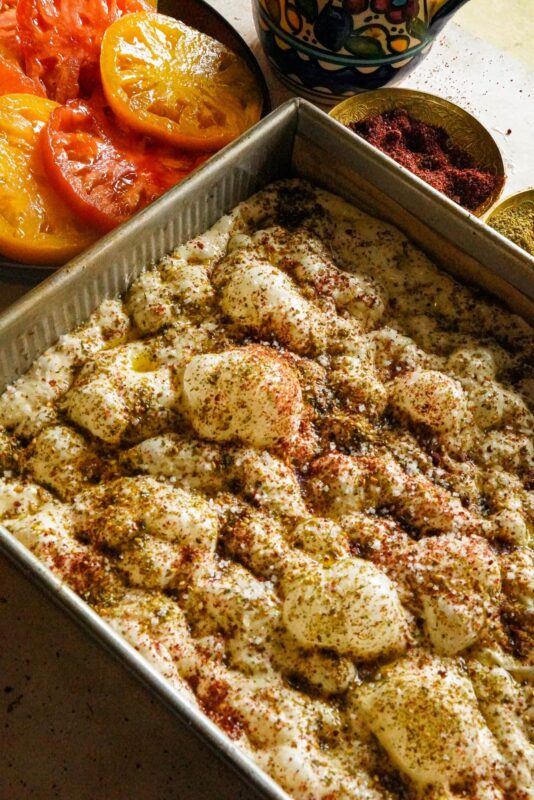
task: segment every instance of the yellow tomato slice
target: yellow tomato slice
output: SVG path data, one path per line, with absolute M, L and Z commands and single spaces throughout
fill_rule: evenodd
M 0 97 L 0 253 L 7 257 L 24 263 L 41 264 L 62 264 L 92 243 L 98 234 L 77 219 L 69 208 L 50 186 L 44 170 L 39 147 L 39 135 L 51 112 L 58 104 L 45 98 L 26 94 L 8 94 Z
M 224 45 L 177 20 L 157 13 L 139 12 L 121 17 L 109 27 L 104 35 L 101 53 L 101 72 L 104 89 L 109 103 L 117 115 L 134 128 L 144 133 L 164 139 L 185 148 L 212 151 L 224 146 L 256 122 L 260 116 L 262 99 L 254 77 L 244 61 Z

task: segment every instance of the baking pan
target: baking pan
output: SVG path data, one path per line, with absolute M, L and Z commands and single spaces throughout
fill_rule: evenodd
M 140 272 L 175 247 L 202 232 L 242 200 L 275 179 L 297 174 L 340 194 L 358 206 L 397 225 L 447 271 L 494 294 L 527 319 L 534 319 L 534 260 L 413 175 L 392 165 L 383 154 L 305 101 L 293 100 L 279 108 L 195 173 L 119 229 L 111 233 L 23 297 L 0 317 L 0 390 L 28 368 L 35 358 L 61 335 L 85 320 L 103 300 L 123 292 Z M 0 525 L 0 550 L 46 591 L 176 713 L 177 717 L 204 740 L 265 798 L 287 800 L 288 795 L 241 752 L 206 716 L 186 703 L 159 673 Z

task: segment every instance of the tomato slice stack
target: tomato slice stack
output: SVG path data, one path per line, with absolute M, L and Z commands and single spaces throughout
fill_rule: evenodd
M 0 254 L 32 263 L 60 263 L 152 202 L 204 162 L 209 155 L 230 141 L 259 119 L 262 102 L 253 76 L 244 61 L 218 41 L 154 10 L 157 0 L 0 0 Z
M 8 257 L 31 263 L 54 264 L 63 262 L 93 242 L 96 236 L 94 230 L 83 224 L 66 203 L 50 186 L 37 145 L 40 133 L 57 104 L 45 98 L 24 94 L 0 96 L 0 249 Z
M 90 101 L 72 101 L 53 110 L 43 132 L 41 142 L 46 168 L 55 187 L 80 214 L 101 230 L 106 231 L 123 222 L 169 189 L 205 160 L 206 156 L 180 153 L 165 145 L 152 142 L 121 127 L 108 109 L 102 96 L 98 95 Z

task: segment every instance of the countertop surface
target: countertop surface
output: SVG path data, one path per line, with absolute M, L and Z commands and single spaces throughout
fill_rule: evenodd
M 131 676 L 8 563 L 0 559 L 0 800 L 50 800 L 54 798 L 77 800 L 252 800 L 256 795 L 240 783 L 230 771 Z M 470 109 L 492 130 L 502 150 L 508 170 L 507 193 L 534 184 L 534 157 L 531 146 L 531 132 L 534 128 L 534 105 L 531 92 L 534 65 L 532 0 L 471 0 L 447 27 L 425 62 L 403 85 L 439 93 Z M 258 55 L 259 51 L 250 13 L 249 0 L 211 0 L 241 32 Z M 7 306 L 28 288 L 20 285 L 0 283 L 0 307 Z M 273 78 L 271 82 L 275 104 L 289 95 Z

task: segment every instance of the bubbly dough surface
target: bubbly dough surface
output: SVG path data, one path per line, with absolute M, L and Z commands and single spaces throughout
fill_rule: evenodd
M 266 188 L 137 279 L 124 297 L 105 302 L 86 323 L 47 351 L 0 399 L 0 519 L 5 527 L 79 594 L 160 671 L 187 702 L 197 706 L 297 800 L 534 800 L 534 761 L 528 715 L 532 708 L 534 568 L 533 332 L 523 321 L 464 287 L 439 270 L 395 228 L 369 216 L 336 197 L 296 180 Z

